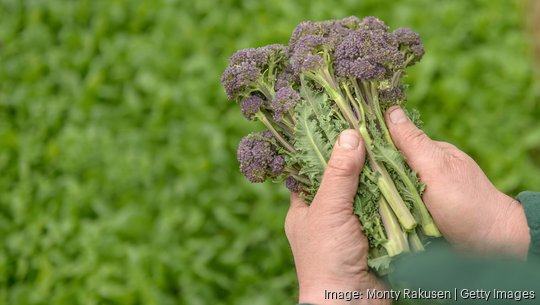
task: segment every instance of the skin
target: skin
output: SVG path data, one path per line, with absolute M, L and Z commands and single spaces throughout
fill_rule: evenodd
M 417 172 L 420 178 L 427 186 L 423 199 L 444 237 L 458 248 L 468 252 L 505 254 L 521 259 L 526 258 L 530 240 L 529 230 L 522 206 L 512 198 L 497 190 L 472 158 L 451 144 L 432 140 L 413 124 L 399 107 L 391 107 L 386 114 L 386 122 L 395 144 L 407 159 L 407 163 Z M 310 207 L 296 194 L 291 194 L 291 205 L 285 221 L 285 229 L 294 257 L 299 283 L 299 302 L 319 304 L 362 304 L 368 300 L 324 300 L 324 291 L 355 291 L 364 292 L 368 289 L 385 289 L 384 285 L 367 268 L 367 239 L 360 230 L 361 226 L 352 209 L 352 201 L 358 185 L 358 177 L 365 159 L 365 149 L 358 132 L 346 129 L 340 136 L 334 148 L 318 192 Z M 371 304 L 390 304 L 390 300 L 369 300 Z
M 368 241 L 362 232 L 358 217 L 353 214 L 353 200 L 358 184 L 358 178 L 365 159 L 365 149 L 358 132 L 351 130 L 346 130 L 340 136 L 335 146 L 325 171 L 321 185 L 310 207 L 295 193 L 291 193 L 291 205 L 285 221 L 285 231 L 293 252 L 299 283 L 299 303 L 330 304 L 361 304 L 362 300 L 354 300 L 350 302 L 339 300 L 324 300 L 324 291 L 362 291 L 375 288 L 381 289 L 385 288 L 368 269 L 367 262 Z M 378 304 L 387 304 L 382 299 Z

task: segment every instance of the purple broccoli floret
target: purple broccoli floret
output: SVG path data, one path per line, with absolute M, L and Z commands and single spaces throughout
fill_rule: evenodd
M 380 90 L 379 95 L 379 99 L 381 103 L 384 103 L 395 104 L 396 101 L 402 101 L 406 100 L 406 97 L 401 88 L 397 87 L 392 87 L 394 88 L 383 89 L 385 90 Z
M 370 81 L 371 80 L 378 80 L 383 79 L 387 72 L 384 66 L 377 64 L 365 59 L 358 58 L 353 60 L 341 60 L 336 62 L 336 74 L 341 77 L 352 77 L 357 79 Z
M 288 87 L 285 87 L 278 90 L 274 98 L 270 103 L 270 108 L 273 113 L 273 119 L 278 122 L 282 120 L 283 115 L 291 109 L 299 102 L 301 98 L 299 94 L 294 90 Z
M 410 49 L 415 58 L 413 63 L 415 63 L 419 61 L 423 56 L 425 53 L 425 49 L 423 45 L 421 44 L 417 45 L 414 45 L 410 47 Z
M 331 21 L 314 22 L 312 21 L 306 21 L 299 24 L 294 30 L 289 41 L 289 50 L 291 54 L 295 51 L 297 44 L 300 40 L 302 38 L 306 36 L 314 35 L 321 36 L 327 36 L 333 24 Z
M 324 61 L 323 57 L 319 53 L 319 51 L 329 50 L 328 41 L 329 40 L 320 35 L 308 35 L 299 39 L 298 43 L 297 43 L 292 56 L 290 58 L 293 70 L 297 74 L 308 71 L 313 71 L 320 68 L 324 66 Z
M 281 73 L 277 75 L 276 80 L 275 87 L 275 91 L 277 91 L 282 88 L 287 87 L 292 87 L 294 84 L 299 82 L 299 76 L 294 74 L 292 66 L 288 65 L 287 65 Z
M 275 147 L 272 143 L 270 138 L 266 137 L 267 133 L 251 133 L 240 141 L 237 152 L 237 158 L 240 163 L 240 170 L 248 180 L 254 183 L 264 182 L 268 178 L 274 178 L 280 175 L 284 168 L 285 162 L 282 156 L 278 155 Z
M 283 157 L 278 155 L 279 156 L 275 156 L 269 165 L 270 171 L 273 177 L 275 177 L 279 176 L 282 172 L 284 168 L 286 163 L 284 158 Z
M 340 26 L 343 27 L 353 30 L 357 29 L 360 25 L 361 24 L 361 20 L 358 17 L 354 16 L 349 16 L 351 17 L 347 17 L 340 20 L 337 20 L 335 24 Z
M 286 179 L 286 181 L 285 183 L 287 188 L 292 192 L 298 193 L 302 191 L 302 183 L 290 176 Z
M 419 61 L 423 57 L 425 50 L 420 37 L 417 33 L 410 29 L 406 28 L 399 28 L 392 32 L 397 41 L 401 49 L 407 54 L 411 54 L 415 57 L 408 63 L 411 65 Z
M 261 49 L 255 48 L 249 48 L 243 49 L 238 51 L 231 56 L 229 60 L 229 65 L 239 65 L 246 62 L 251 63 L 259 67 L 264 65 L 267 59 L 266 55 Z
M 369 30 L 379 30 L 388 31 L 389 27 L 381 20 L 373 16 L 368 16 L 364 18 L 363 18 L 359 26 L 360 29 Z
M 250 90 L 250 87 L 254 86 L 261 76 L 260 70 L 251 62 L 241 62 L 243 63 L 228 66 L 221 77 L 221 81 L 225 89 L 228 99 L 234 100 L 243 93 Z
M 261 106 L 264 104 L 264 100 L 258 96 L 254 95 L 249 97 L 245 99 L 240 103 L 240 107 L 241 111 L 244 116 L 245 117 L 250 120 L 253 120 L 255 114 L 261 110 Z
M 283 66 L 286 59 L 286 47 L 278 44 L 274 44 L 258 48 L 252 48 L 240 50 L 233 54 L 229 60 L 229 64 L 222 75 L 221 80 L 229 99 L 234 100 L 241 96 L 248 96 L 251 92 L 261 88 L 259 87 L 263 77 L 269 68 L 279 70 Z
M 405 45 L 409 46 L 419 44 L 421 43 L 420 38 L 420 37 L 417 33 L 412 30 L 408 28 L 399 28 L 393 31 L 393 33 L 397 40 L 400 45 Z
M 393 69 L 403 67 L 404 59 L 403 53 L 399 51 L 397 42 L 393 36 L 385 31 L 381 30 L 360 30 L 351 33 L 338 45 L 334 54 L 336 73 L 342 77 L 355 77 L 364 80 L 373 80 L 380 79 L 390 74 Z

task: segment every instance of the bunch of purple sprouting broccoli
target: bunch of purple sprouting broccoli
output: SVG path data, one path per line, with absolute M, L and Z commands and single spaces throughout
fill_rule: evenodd
M 237 154 L 241 171 L 251 182 L 258 183 L 266 180 L 283 181 L 291 191 L 299 192 L 308 203 L 312 201 L 318 188 L 333 145 L 340 132 L 348 127 L 358 130 L 366 145 L 367 161 L 361 174 L 358 191 L 354 201 L 354 211 L 359 217 L 370 245 L 369 265 L 381 274 L 389 271 L 391 257 L 406 252 L 421 251 L 429 238 L 441 236 L 421 198 L 424 187 L 415 174 L 406 164 L 403 157 L 393 143 L 383 117 L 385 110 L 394 105 L 403 105 L 406 99 L 402 80 L 406 68 L 418 62 L 424 54 L 424 48 L 417 33 L 409 29 L 401 28 L 390 32 L 388 26 L 375 17 L 367 17 L 361 20 L 354 16 L 343 19 L 318 22 L 304 22 L 298 25 L 292 34 L 288 46 L 274 44 L 258 48 L 240 50 L 232 55 L 221 79 L 228 98 L 239 103 L 243 115 L 249 120 L 262 122 L 266 131 L 249 134 L 240 141 Z

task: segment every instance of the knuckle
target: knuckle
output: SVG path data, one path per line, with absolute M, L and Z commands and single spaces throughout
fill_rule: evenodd
M 455 145 L 447 142 L 441 141 L 436 141 L 437 145 L 443 149 L 446 150 L 450 151 L 459 150 Z
M 349 177 L 355 175 L 357 171 L 358 166 L 355 161 L 353 157 L 347 156 L 337 156 L 330 159 L 325 170 L 325 175 L 329 176 L 340 177 Z
M 427 142 L 429 139 L 422 131 L 418 129 L 414 129 L 405 136 L 404 139 L 406 143 L 410 143 L 416 145 L 422 145 L 422 144 Z
M 469 157 L 464 153 L 456 149 L 449 149 L 444 151 L 443 158 L 443 165 L 445 172 L 450 173 L 461 173 L 465 167 L 467 167 L 469 163 Z

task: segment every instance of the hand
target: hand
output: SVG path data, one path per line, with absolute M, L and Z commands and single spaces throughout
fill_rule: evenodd
M 493 252 L 512 255 L 522 258 L 526 257 L 530 240 L 529 231 L 523 208 L 518 202 L 496 189 L 473 159 L 449 143 L 433 141 L 429 138 L 409 120 L 401 108 L 393 107 L 387 111 L 386 116 L 387 125 L 396 146 L 405 155 L 407 162 L 418 174 L 420 178 L 427 186 L 423 197 L 424 201 L 434 220 L 446 239 L 460 248 L 483 253 Z
M 295 193 L 291 193 L 291 205 L 285 221 L 285 231 L 293 252 L 300 287 L 299 299 L 300 303 L 329 304 L 359 304 L 366 301 L 360 299 L 350 302 L 324 299 L 325 290 L 334 292 L 357 291 L 364 293 L 366 289 L 384 289 L 383 285 L 377 280 L 376 276 L 370 273 L 367 265 L 368 243 L 366 238 L 362 232 L 358 217 L 353 214 L 353 200 L 358 187 L 358 178 L 365 159 L 365 149 L 357 131 L 351 130 L 346 130 L 340 136 L 335 146 L 325 171 L 321 185 L 310 207 Z M 389 302 L 381 299 L 380 303 Z

